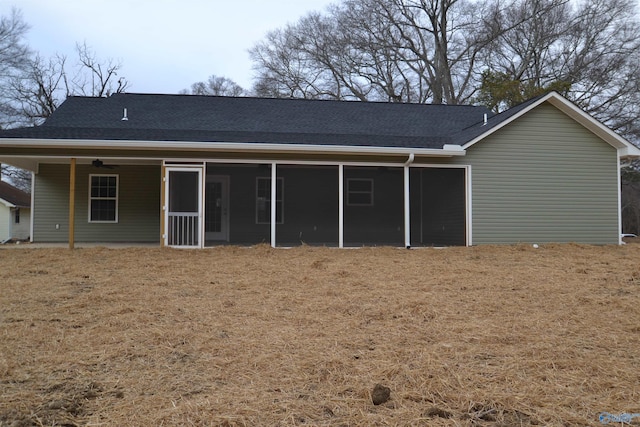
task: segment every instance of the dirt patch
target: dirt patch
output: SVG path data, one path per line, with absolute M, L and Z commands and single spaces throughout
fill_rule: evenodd
M 287 250 L 229 247 L 195 251 L 160 249 L 50 249 L 0 250 L 3 280 L 0 285 L 0 426 L 79 425 L 403 425 L 469 426 L 600 425 L 599 413 L 640 413 L 640 263 L 640 245 L 611 246 L 543 245 L 539 248 L 516 246 L 405 250 L 382 248 L 347 250 L 305 247 Z M 385 386 L 384 399 L 374 403 L 371 395 L 377 383 Z

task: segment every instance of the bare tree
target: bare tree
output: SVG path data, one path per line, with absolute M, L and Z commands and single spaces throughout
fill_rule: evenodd
M 96 54 L 86 43 L 80 44 L 76 44 L 76 50 L 78 57 L 78 63 L 79 67 L 71 82 L 70 89 L 70 95 L 78 95 L 98 97 L 107 97 L 114 93 L 121 93 L 127 90 L 128 82 L 122 77 L 116 80 L 122 64 L 111 59 L 104 61 L 97 59 Z
M 179 92 L 182 94 L 202 95 L 225 96 L 238 97 L 247 95 L 247 92 L 239 85 L 230 79 L 222 76 L 211 75 L 206 82 L 197 82 L 191 85 L 191 90 L 183 90 Z
M 14 109 L 20 114 L 22 125 L 35 125 L 39 124 L 52 114 L 58 106 L 69 94 L 67 76 L 65 68 L 66 57 L 57 55 L 46 60 L 35 54 L 28 67 L 21 75 L 12 78 L 10 86 L 10 92 Z
M 28 66 L 19 74 L 11 78 L 7 93 L 14 111 L 20 119 L 20 124 L 29 126 L 39 124 L 49 117 L 68 96 L 91 96 L 102 97 L 125 91 L 129 83 L 123 78 L 116 79 L 122 65 L 110 59 L 106 61 L 97 60 L 95 53 L 88 48 L 86 44 L 77 44 L 76 49 L 78 60 L 76 67 L 69 66 L 66 56 L 57 54 L 47 59 L 43 59 L 40 55 L 36 54 L 28 62 Z
M 582 108 L 622 134 L 632 139 L 640 140 L 640 125 L 636 119 L 640 114 L 640 22 L 635 0 L 585 0 L 581 2 L 571 2 L 567 0 L 518 0 L 496 17 L 493 25 L 502 29 L 501 36 L 492 43 L 486 57 L 485 79 L 482 89 L 489 105 L 506 109 L 517 97 L 508 87 L 517 86 L 523 99 L 539 90 L 563 88 L 567 96 Z
M 20 12 L 16 9 L 12 9 L 10 16 L 0 16 L 0 129 L 13 126 L 20 122 L 21 118 L 19 112 L 11 101 L 10 86 L 13 78 L 28 68 L 30 51 L 24 39 L 29 27 L 23 20 Z M 29 191 L 30 187 L 30 174 L 24 171 L 5 164 L 0 164 L 0 180 L 6 179 L 19 187 Z
M 39 54 L 32 55 L 20 41 L 27 28 L 20 20 L 20 16 L 15 10 L 11 19 L 3 18 L 0 22 L 0 68 L 3 73 L 0 79 L 0 123 L 6 126 L 32 126 L 40 124 L 53 113 L 66 98 L 73 95 L 100 96 L 108 96 L 115 92 L 122 92 L 127 88 L 128 82 L 122 78 L 115 80 L 122 65 L 111 60 L 101 62 L 86 44 L 77 44 L 78 66 L 69 68 L 66 56 L 56 55 L 44 60 Z M 20 188 L 30 188 L 30 173 L 2 164 L 2 175 Z M 9 58 L 5 62 L 3 54 Z M 21 55 L 19 61 L 15 55 Z
M 277 29 L 267 34 L 265 40 L 259 43 L 250 50 L 251 57 L 254 62 L 254 68 L 258 74 L 253 90 L 256 95 L 271 97 L 320 98 L 326 89 L 318 87 L 318 81 L 323 71 L 299 47 L 298 26 L 289 25 L 283 29 Z
M 305 98 L 401 101 L 405 100 L 401 94 L 405 83 L 398 62 L 394 60 L 394 52 L 388 48 L 388 42 L 379 42 L 391 29 L 388 23 L 373 19 L 370 5 L 363 1 L 335 5 L 328 9 L 327 15 L 312 13 L 300 19 L 298 23 L 268 33 L 265 39 L 250 50 L 257 76 L 254 92 L 259 95 L 268 96 Z
M 18 121 L 19 116 L 11 101 L 9 86 L 13 77 L 23 72 L 28 66 L 31 53 L 24 39 L 25 35 L 28 30 L 28 25 L 24 22 L 20 13 L 17 9 L 13 9 L 10 16 L 0 16 L 0 128 L 13 126 Z
M 30 193 L 31 191 L 31 172 L 21 169 L 5 164 L 0 164 L 0 181 L 6 181 L 25 192 Z
M 498 12 L 497 2 L 490 0 L 483 3 L 466 0 L 347 0 L 341 4 L 329 8 L 326 15 L 314 13 L 303 18 L 296 24 L 270 33 L 250 51 L 257 73 L 256 92 L 271 92 L 284 96 L 410 102 L 426 102 L 455 104 L 469 101 L 477 88 L 477 67 L 481 53 L 496 36 L 495 28 L 486 24 L 494 21 L 491 16 Z

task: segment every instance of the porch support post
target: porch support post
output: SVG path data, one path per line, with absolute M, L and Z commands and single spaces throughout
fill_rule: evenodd
M 30 212 L 30 236 L 29 238 L 31 243 L 33 243 L 34 235 L 34 207 L 35 187 L 36 173 L 32 171 L 31 174 L 31 189 Z
M 410 249 L 411 245 L 410 213 L 410 165 L 414 159 L 414 154 L 412 153 L 409 157 L 407 161 L 404 165 L 404 214 L 405 244 L 405 248 Z
M 339 181 L 339 235 L 339 240 L 338 244 L 339 248 L 344 248 L 344 165 L 339 163 L 338 167 Z
M 160 182 L 161 186 L 160 190 L 161 192 L 160 196 L 161 201 L 160 206 L 160 247 L 165 247 L 167 239 L 166 220 L 166 168 L 164 160 L 161 169 L 161 173 Z
M 69 242 L 69 249 L 74 249 L 74 245 L 75 221 L 75 198 L 76 164 L 76 158 L 70 158 L 70 173 L 69 196 L 69 234 L 68 238 Z
M 271 228 L 271 245 L 274 249 L 276 246 L 276 224 L 277 220 L 276 216 L 277 210 L 276 211 L 277 199 L 277 181 L 276 164 L 274 161 L 271 165 Z

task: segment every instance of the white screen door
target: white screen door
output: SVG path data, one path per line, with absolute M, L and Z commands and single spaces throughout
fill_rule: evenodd
M 229 241 L 229 176 L 207 176 L 205 187 L 205 237 L 207 241 Z
M 180 247 L 202 247 L 202 168 L 176 168 L 166 167 L 166 201 L 165 242 L 167 246 Z

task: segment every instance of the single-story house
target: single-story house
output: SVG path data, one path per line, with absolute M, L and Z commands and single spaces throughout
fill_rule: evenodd
M 0 181 L 0 243 L 4 243 L 11 240 L 24 240 L 28 239 L 30 235 L 31 213 L 31 195 L 15 187 L 4 181 Z
M 393 245 L 402 247 L 514 243 L 575 242 L 602 244 L 620 244 L 620 160 L 640 155 L 639 149 L 553 91 L 496 115 L 479 106 L 437 105 L 181 95 L 115 94 L 107 98 L 69 97 L 42 126 L 0 131 L 0 162 L 33 171 L 33 242 L 128 242 L 151 242 L 170 247 L 203 247 L 222 244 L 251 244 L 266 242 L 274 246 L 309 244 L 334 246 Z

